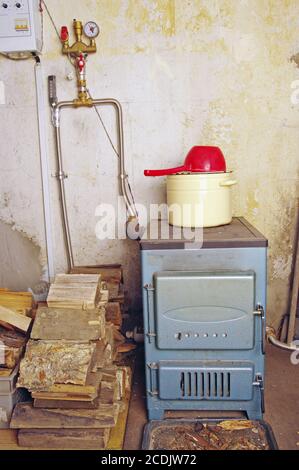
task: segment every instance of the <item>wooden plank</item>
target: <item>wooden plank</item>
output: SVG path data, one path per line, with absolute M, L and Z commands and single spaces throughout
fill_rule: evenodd
M 127 369 L 129 374 L 128 379 L 128 387 L 126 390 L 125 396 L 122 402 L 122 406 L 119 414 L 116 426 L 113 428 L 111 430 L 109 441 L 107 446 L 107 450 L 122 450 L 123 448 L 125 437 L 128 416 L 130 403 L 132 384 L 132 373 L 130 368 Z
M 31 391 L 48 391 L 56 384 L 62 384 L 85 385 L 92 361 L 95 350 L 95 344 L 86 343 L 59 341 L 34 341 L 30 340 L 27 345 L 25 357 L 21 362 L 18 386 L 26 388 Z
M 109 405 L 100 405 L 98 409 L 94 410 L 74 410 L 52 409 L 38 409 L 33 407 L 32 403 L 19 403 L 15 407 L 11 421 L 11 429 L 80 429 L 84 428 L 93 429 L 109 428 L 115 426 L 118 417 L 119 409 L 119 404 Z
M 10 377 L 14 370 L 15 369 L 0 369 L 0 377 L 4 378 L 9 377 Z
M 44 340 L 69 340 L 80 341 L 97 340 L 105 336 L 105 331 L 104 326 L 105 322 L 103 316 L 105 315 L 105 311 L 97 309 L 95 310 L 82 310 L 50 308 L 43 307 L 38 309 L 31 334 L 31 339 Z
M 15 312 L 7 308 L 0 305 L 0 319 L 1 321 L 9 324 L 21 331 L 27 333 L 32 321 L 32 319 L 21 314 Z
M 98 398 L 93 399 L 95 400 L 89 401 L 67 400 L 62 400 L 40 399 L 34 399 L 34 408 L 59 409 L 95 409 L 99 407 L 99 402 Z
M 31 293 L 27 292 L 14 292 L 7 290 L 0 289 L 0 305 L 7 308 L 12 309 L 14 312 L 19 310 L 23 312 L 23 311 L 30 310 L 33 305 L 33 297 Z
M 36 448 L 54 450 L 104 450 L 106 449 L 110 434 L 110 429 L 88 430 L 84 429 L 72 430 L 44 430 L 36 429 L 34 430 L 21 430 L 18 434 L 18 445 L 27 448 Z
M 74 393 L 76 394 L 67 393 L 41 392 L 32 392 L 31 395 L 33 399 L 48 400 L 57 401 L 55 400 L 64 401 L 80 401 L 83 403 L 91 402 L 97 398 L 97 394 L 91 394 L 93 395 L 86 394 L 81 393 L 83 394 Z M 86 408 L 85 406 L 82 408 Z

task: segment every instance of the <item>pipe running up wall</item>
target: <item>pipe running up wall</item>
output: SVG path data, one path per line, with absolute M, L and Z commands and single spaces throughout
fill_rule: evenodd
M 55 128 L 55 134 L 57 161 L 57 172 L 56 176 L 59 182 L 59 186 L 61 209 L 62 221 L 68 266 L 70 271 L 74 266 L 74 257 L 72 247 L 67 208 L 65 190 L 65 180 L 67 176 L 64 171 L 63 164 L 61 139 L 60 126 L 60 114 L 63 109 L 68 108 L 72 108 L 76 109 L 79 107 L 72 101 L 65 101 L 58 103 L 55 96 L 50 97 L 50 103 L 52 107 L 53 117 L 53 124 Z M 121 105 L 117 100 L 108 98 L 106 99 L 100 99 L 92 100 L 92 106 L 113 106 L 116 112 L 117 122 L 118 145 L 119 165 L 120 193 L 124 198 L 128 213 L 128 221 L 136 220 L 136 226 L 138 222 L 138 215 L 135 208 L 131 203 L 126 184 L 128 177 L 125 168 L 124 143 L 123 114 Z

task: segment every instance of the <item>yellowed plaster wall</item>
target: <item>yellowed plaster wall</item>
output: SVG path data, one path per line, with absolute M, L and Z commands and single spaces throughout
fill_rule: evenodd
M 88 66 L 89 87 L 95 98 L 114 96 L 124 105 L 127 166 L 138 203 L 161 202 L 165 200 L 165 180 L 143 178 L 143 170 L 148 167 L 161 167 L 180 163 L 192 145 L 219 145 L 224 151 L 230 168 L 235 170 L 239 183 L 234 192 L 234 214 L 244 216 L 266 235 L 270 242 L 269 271 L 269 303 L 270 323 L 277 325 L 287 308 L 288 282 L 291 268 L 296 199 L 298 195 L 299 106 L 291 101 L 292 83 L 299 78 L 299 71 L 295 62 L 289 59 L 299 52 L 299 2 L 295 0 L 66 0 L 46 0 L 58 26 L 71 23 L 73 16 L 85 20 L 93 19 L 100 24 L 99 53 L 90 58 Z M 121 260 L 126 265 L 127 283 L 133 306 L 138 307 L 140 295 L 138 264 L 138 249 L 133 242 L 108 243 L 101 245 L 94 237 L 95 207 L 101 202 L 116 201 L 117 193 L 116 179 L 117 163 L 94 114 L 84 111 L 64 116 L 63 144 L 66 151 L 66 170 L 69 174 L 68 190 L 73 238 L 77 263 L 95 263 Z M 0 218 L 26 234 L 42 249 L 41 260 L 44 265 L 45 246 L 42 225 L 42 213 L 37 146 L 32 63 L 13 63 L 0 59 L 0 78 L 6 85 L 7 105 L 1 107 L 1 129 L 6 137 L 1 143 L 1 191 Z M 50 74 L 57 75 L 59 99 L 72 99 L 75 93 L 75 82 L 66 79 L 72 67 L 60 53 L 60 46 L 49 19 L 45 16 L 45 41 L 42 59 L 45 79 Z M 61 238 L 56 181 L 52 182 L 56 269 L 65 269 L 65 260 Z M 49 139 L 51 170 L 55 171 L 54 153 L 51 129 L 49 123 Z M 106 109 L 102 115 L 113 133 L 113 117 Z

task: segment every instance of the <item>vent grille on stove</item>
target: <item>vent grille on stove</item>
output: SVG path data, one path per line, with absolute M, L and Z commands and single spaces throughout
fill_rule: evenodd
M 213 399 L 218 398 L 231 398 L 231 376 L 230 372 L 182 372 L 181 374 L 180 383 L 181 397 L 186 399 L 191 398 Z

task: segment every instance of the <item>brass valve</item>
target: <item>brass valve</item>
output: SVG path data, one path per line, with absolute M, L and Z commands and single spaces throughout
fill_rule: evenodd
M 84 43 L 82 39 L 83 33 L 83 26 L 81 21 L 74 19 L 73 22 L 74 33 L 76 38 L 76 42 L 70 47 L 69 40 L 69 35 L 67 27 L 63 26 L 61 30 L 61 39 L 63 46 L 62 50 L 63 54 L 73 54 L 77 56 L 83 53 L 84 54 L 94 53 L 97 52 L 97 48 L 96 43 L 94 38 L 90 39 L 89 45 Z
M 62 50 L 63 54 L 66 54 L 75 58 L 74 66 L 76 67 L 78 78 L 77 82 L 78 92 L 78 98 L 74 100 L 74 104 L 76 107 L 85 106 L 92 106 L 92 100 L 89 95 L 86 80 L 86 61 L 89 53 L 95 53 L 97 50 L 95 39 L 99 33 L 99 28 L 97 24 L 93 22 L 87 23 L 84 28 L 81 21 L 74 19 L 73 24 L 74 33 L 76 38 L 76 41 L 71 47 L 69 43 L 69 34 L 68 29 L 65 25 L 61 29 L 61 40 L 63 45 Z M 82 39 L 83 33 L 88 37 L 90 41 L 89 45 L 85 44 Z

